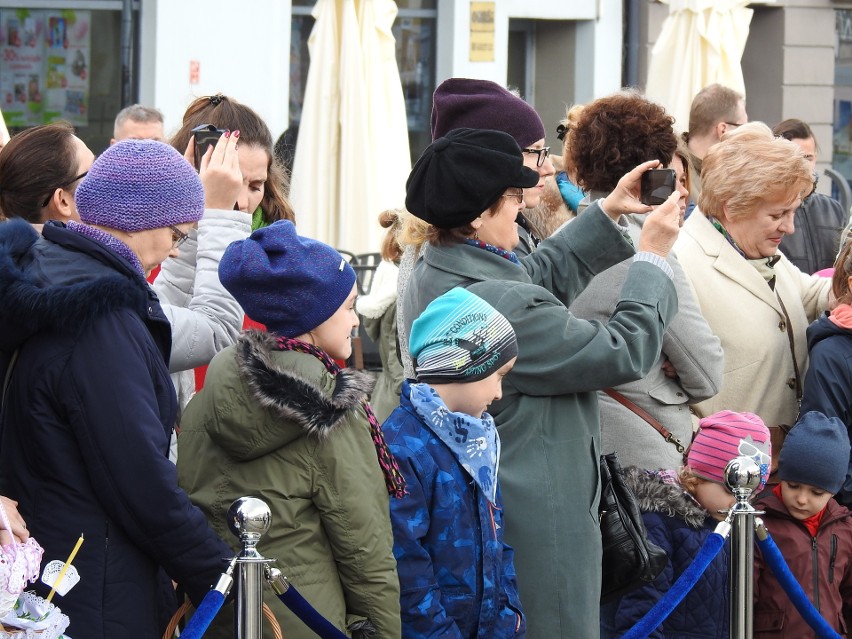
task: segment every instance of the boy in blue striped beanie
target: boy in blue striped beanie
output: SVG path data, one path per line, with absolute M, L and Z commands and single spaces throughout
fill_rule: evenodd
M 518 350 L 514 331 L 507 319 L 482 299 L 462 288 L 455 288 L 432 301 L 410 329 L 410 352 L 415 363 L 416 383 L 403 383 L 400 405 L 383 424 L 383 432 L 405 478 L 409 494 L 392 502 L 390 512 L 400 585 L 403 636 L 413 639 L 430 636 L 524 637 L 526 628 L 518 598 L 512 549 L 503 542 L 503 510 L 497 475 L 501 443 L 492 417 L 485 411 L 490 403 L 501 398 L 503 377 L 512 369 Z

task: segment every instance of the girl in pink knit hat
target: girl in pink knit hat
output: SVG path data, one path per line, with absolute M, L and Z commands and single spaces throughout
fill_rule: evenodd
M 677 473 L 670 471 L 649 471 L 630 466 L 625 469 L 626 480 L 638 498 L 649 540 L 664 549 L 669 557 L 669 563 L 655 581 L 601 607 L 601 638 L 620 636 L 634 625 L 668 590 L 693 561 L 705 540 L 736 500 L 724 484 L 724 470 L 733 458 L 744 456 L 752 458 L 761 468 L 761 484 L 756 493 L 763 487 L 769 474 L 771 448 L 769 430 L 757 415 L 724 410 L 704 418 L 687 454 L 686 465 Z M 727 543 L 710 564 L 693 588 L 653 636 L 662 639 L 685 636 L 712 639 L 728 636 L 728 573 L 730 547 Z

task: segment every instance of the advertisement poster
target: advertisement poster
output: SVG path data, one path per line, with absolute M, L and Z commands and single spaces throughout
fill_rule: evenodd
M 90 33 L 91 20 L 89 11 L 8 9 L 0 12 L 0 103 L 7 126 L 18 127 L 40 124 L 62 119 L 79 126 L 88 124 Z

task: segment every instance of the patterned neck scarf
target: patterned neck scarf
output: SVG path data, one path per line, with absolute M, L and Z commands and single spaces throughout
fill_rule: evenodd
M 138 257 L 126 244 L 114 236 L 94 227 L 73 221 L 69 221 L 66 225 L 66 228 L 71 231 L 95 241 L 105 246 L 126 260 L 137 270 L 144 275 L 144 270 Z
M 365 401 L 363 405 L 369 421 L 373 442 L 377 452 L 378 461 L 384 475 L 386 486 L 390 495 L 397 498 L 401 498 L 407 494 L 405 480 L 400 471 L 396 461 L 390 451 L 383 436 L 380 426 L 368 402 Z M 321 361 L 329 373 L 335 376 L 340 372 L 340 368 L 329 356 L 325 351 L 313 345 L 295 339 L 284 337 L 277 337 L 276 341 L 280 350 L 287 351 L 296 351 L 312 355 Z
M 466 238 L 464 241 L 465 244 L 486 250 L 512 262 L 520 267 L 521 264 L 514 252 L 506 250 L 484 242 L 478 239 Z
M 410 400 L 418 415 L 440 440 L 448 447 L 464 470 L 468 473 L 492 505 L 496 506 L 497 477 L 500 452 L 500 440 L 492 417 L 485 412 L 480 419 L 463 413 L 450 411 L 435 390 L 427 384 L 419 383 L 410 385 Z
M 772 289 L 774 289 L 775 277 L 774 267 L 780 259 L 781 255 L 776 255 L 768 257 L 764 257 L 753 259 L 748 258 L 722 224 L 714 217 L 708 215 L 708 219 L 717 231 L 723 234 L 733 248 L 750 264 L 757 270 Z

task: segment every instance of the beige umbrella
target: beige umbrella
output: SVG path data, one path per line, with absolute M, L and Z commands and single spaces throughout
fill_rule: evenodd
M 384 232 L 376 220 L 383 209 L 402 207 L 404 203 L 404 184 L 410 170 L 410 155 L 404 102 L 391 29 L 398 8 L 392 0 L 318 0 L 313 12 L 316 22 L 308 43 L 311 58 L 293 170 L 290 198 L 297 216 L 300 232 L 355 253 L 378 251 Z
M 746 95 L 741 65 L 741 60 L 748 34 L 753 11 L 747 8 L 748 0 L 659 0 L 669 6 L 669 14 L 663 23 L 660 35 L 652 50 L 645 95 L 664 106 L 676 119 L 676 127 L 686 130 L 692 99 L 701 89 L 712 83 L 720 83 Z

